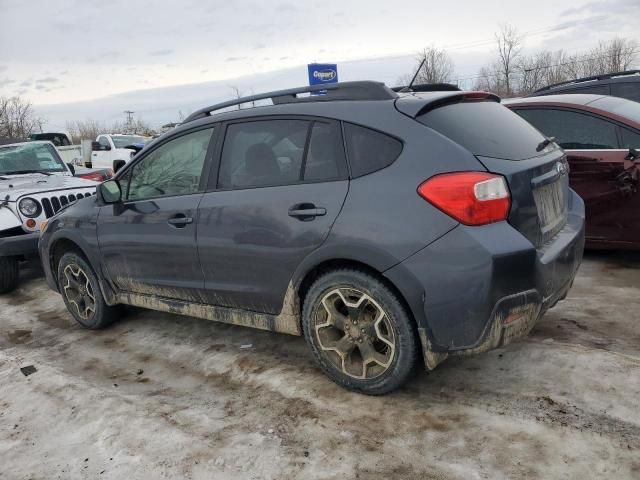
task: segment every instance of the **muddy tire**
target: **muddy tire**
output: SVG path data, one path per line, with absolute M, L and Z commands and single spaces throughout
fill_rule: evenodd
M 19 277 L 19 263 L 17 257 L 0 257 L 0 294 L 9 292 L 15 289 L 18 283 Z
M 313 283 L 305 297 L 302 322 L 305 337 L 319 366 L 333 381 L 347 389 L 370 395 L 381 395 L 395 390 L 405 382 L 414 370 L 419 352 L 416 332 L 412 318 L 394 292 L 378 279 L 368 273 L 353 269 L 341 269 L 324 274 Z
M 118 307 L 108 306 L 105 302 L 96 276 L 92 268 L 84 258 L 75 252 L 68 252 L 61 257 L 57 271 L 59 288 L 66 306 L 68 310 L 77 322 L 88 329 L 101 329 L 113 323 L 118 317 Z

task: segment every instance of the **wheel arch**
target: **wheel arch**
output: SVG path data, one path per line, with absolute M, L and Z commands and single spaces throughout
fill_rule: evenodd
M 299 279 L 296 290 L 299 302 L 299 317 L 300 327 L 302 330 L 302 313 L 306 296 L 312 284 L 325 273 L 336 270 L 349 268 L 365 272 L 379 280 L 395 294 L 409 315 L 416 329 L 416 334 L 419 334 L 420 324 L 415 317 L 414 312 L 400 288 L 380 270 L 374 267 L 367 262 L 350 258 L 343 258 L 329 258 L 318 262 L 308 267 L 304 273 Z
M 116 303 L 115 298 L 115 294 L 109 286 L 103 277 L 99 262 L 96 264 L 97 259 L 91 255 L 88 246 L 84 245 L 83 242 L 69 236 L 61 235 L 51 241 L 49 249 L 49 256 L 48 260 L 54 281 L 59 291 L 58 278 L 58 267 L 60 260 L 65 253 L 74 252 L 82 256 L 93 269 L 98 279 L 100 288 L 106 303 L 111 306 Z

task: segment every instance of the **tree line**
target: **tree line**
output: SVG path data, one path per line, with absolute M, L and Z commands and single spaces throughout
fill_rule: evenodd
M 639 57 L 640 47 L 635 39 L 618 38 L 608 41 L 602 41 L 589 50 L 581 53 L 569 53 L 562 49 L 554 50 L 545 49 L 529 53 L 524 52 L 524 36 L 510 25 L 502 25 L 495 35 L 495 59 L 479 70 L 477 76 L 469 78 L 454 78 L 454 62 L 446 51 L 432 46 L 424 49 L 416 55 L 416 67 L 422 64 L 416 76 L 416 83 L 452 83 L 468 89 L 468 81 L 472 81 L 473 89 L 490 91 L 504 97 L 524 96 L 548 85 L 585 77 L 619 72 L 631 69 Z M 413 75 L 409 74 L 399 78 L 400 85 L 407 85 Z

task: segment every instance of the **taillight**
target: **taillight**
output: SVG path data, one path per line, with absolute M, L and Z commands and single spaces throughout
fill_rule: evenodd
M 423 182 L 418 188 L 419 195 L 447 214 L 462 223 L 468 225 L 482 225 L 506 220 L 510 209 L 510 194 L 505 180 L 503 176 L 482 172 L 458 172 L 437 175 Z

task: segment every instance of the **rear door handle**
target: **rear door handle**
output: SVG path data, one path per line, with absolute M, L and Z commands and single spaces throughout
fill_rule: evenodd
M 172 226 L 173 226 L 177 228 L 182 228 L 189 224 L 193 223 L 193 218 L 191 217 L 187 217 L 181 214 L 169 219 L 168 219 L 167 223 Z

